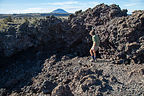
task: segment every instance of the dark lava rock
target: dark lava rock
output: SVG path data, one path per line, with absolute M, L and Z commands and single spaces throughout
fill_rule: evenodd
M 7 92 L 6 89 L 1 88 L 0 91 L 0 96 L 7 96 Z
M 99 92 L 111 92 L 109 91 L 113 90 L 111 86 L 109 84 L 109 79 L 106 79 L 101 73 L 100 75 L 98 71 L 102 71 L 101 70 L 97 70 L 89 72 L 91 70 L 87 68 L 85 69 L 86 68 L 81 68 L 80 71 L 79 70 L 76 74 L 75 72 L 75 76 L 73 80 L 70 84 L 71 86 L 72 91 L 73 89 L 74 94 L 83 96 L 84 95 L 88 96 L 94 94 L 98 93 L 97 94 L 97 96 Z M 86 71 L 83 71 L 84 70 Z
M 143 64 L 144 62 L 144 23 L 144 11 L 142 10 L 134 11 L 131 15 L 127 15 L 127 9 L 122 10 L 119 6 L 114 4 L 110 5 L 103 4 L 99 4 L 93 8 L 90 8 L 85 11 L 78 11 L 74 14 L 70 15 L 67 20 L 59 19 L 53 16 L 38 20 L 33 24 L 29 22 L 25 22 L 19 25 L 14 25 L 15 27 L 12 25 L 6 29 L 0 32 L 0 67 L 4 66 L 11 65 L 13 72 L 9 71 L 10 74 L 15 74 L 10 76 L 6 82 L 7 78 L 3 75 L 9 76 L 4 71 L 1 77 L 3 81 L 6 84 L 1 85 L 1 89 L 0 91 L 2 95 L 7 93 L 2 87 L 8 88 L 9 90 L 13 90 L 18 89 L 24 92 L 19 95 L 29 95 L 33 94 L 34 96 L 43 94 L 45 95 L 52 94 L 52 96 L 58 95 L 59 96 L 71 96 L 75 95 L 88 96 L 94 94 L 98 96 L 103 95 L 109 93 L 113 90 L 113 86 L 110 85 L 110 83 L 117 83 L 118 79 L 114 77 L 112 78 L 107 78 L 103 76 L 103 70 L 99 70 L 92 68 L 91 63 L 86 63 L 89 60 L 85 60 L 85 63 L 81 59 L 80 61 L 75 58 L 69 61 L 72 57 L 77 56 L 89 56 L 89 50 L 92 44 L 91 35 L 90 37 L 89 32 L 93 29 L 95 29 L 95 33 L 100 37 L 99 55 L 104 59 L 110 59 L 114 61 L 114 63 L 121 64 L 128 64 L 132 63 Z M 21 76 L 23 77 L 16 76 L 20 74 L 25 74 Z M 25 88 L 24 85 L 29 85 L 27 84 L 31 84 Z M 16 70 L 18 65 L 19 65 L 19 70 Z M 44 64 L 40 61 L 44 61 L 45 60 Z M 123 89 L 124 93 L 127 90 Z M 141 72 L 143 75 L 143 68 Z M 135 88 L 139 88 L 139 86 L 134 87 Z M 34 76 L 34 80 L 30 80 L 33 78 Z M 4 80 L 2 77 L 4 76 Z M 24 89 L 20 88 L 24 87 Z
M 49 81 L 44 81 L 46 82 L 43 82 L 41 89 L 41 91 L 45 94 L 50 94 L 55 87 L 56 87 L 56 83 L 53 83 Z
M 71 91 L 68 85 L 58 85 L 54 90 L 53 88 L 52 95 L 50 96 L 74 96 Z
M 134 11 L 131 15 L 127 16 L 127 10 L 125 9 L 121 10 L 121 8 L 117 5 L 113 4 L 109 6 L 105 4 L 100 4 L 91 9 L 92 8 L 90 8 L 85 11 L 81 11 L 83 10 L 78 11 L 74 14 L 71 14 L 68 19 L 69 20 L 65 20 L 59 19 L 53 16 L 49 16 L 48 18 L 38 20 L 35 25 L 30 23 L 31 22 L 25 22 L 21 25 L 17 25 L 17 28 L 13 27 L 9 27 L 9 29 L 5 32 L 1 32 L 0 37 L 0 55 L 3 56 L 11 56 L 19 52 L 27 49 L 31 47 L 36 48 L 40 46 L 48 45 L 49 46 L 48 50 L 52 48 L 56 52 L 60 52 L 63 50 L 68 53 L 75 53 L 80 56 L 84 56 L 89 55 L 89 50 L 91 46 L 92 40 L 91 42 L 91 38 L 89 35 L 89 31 L 94 27 L 95 31 L 99 36 L 101 41 L 99 50 L 101 58 L 106 58 L 108 59 L 113 58 L 114 61 L 122 59 L 125 61 L 130 63 L 132 59 L 136 63 L 143 63 L 142 57 L 144 56 L 143 51 L 143 47 L 141 47 L 143 44 L 143 40 L 144 32 L 143 34 L 144 28 L 143 29 L 144 23 L 144 11 L 140 10 L 138 11 Z M 126 54 L 121 56 L 116 56 L 121 53 Z M 130 44 L 135 44 L 133 45 Z M 129 61 L 126 60 L 131 60 Z

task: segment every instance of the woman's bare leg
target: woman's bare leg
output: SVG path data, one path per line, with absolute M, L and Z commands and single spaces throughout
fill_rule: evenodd
M 93 50 L 94 55 L 96 58 L 96 52 L 97 51 Z
M 93 56 L 93 52 L 90 48 L 90 55 Z
M 94 61 L 94 58 L 93 51 L 90 49 L 91 60 L 89 61 Z
M 96 60 L 96 52 L 97 51 L 93 50 L 94 56 L 94 60 Z

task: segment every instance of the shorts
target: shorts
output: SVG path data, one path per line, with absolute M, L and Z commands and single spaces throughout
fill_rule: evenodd
M 100 46 L 94 46 L 94 44 L 91 48 L 91 50 L 93 50 L 97 51 L 99 47 Z

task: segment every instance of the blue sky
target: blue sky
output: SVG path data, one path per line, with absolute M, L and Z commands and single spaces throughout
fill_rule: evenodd
M 135 10 L 144 10 L 144 0 L 113 0 L 0 0 L 0 14 L 4 14 L 23 13 L 47 13 L 59 8 L 61 8 L 71 13 L 73 13 L 78 10 L 86 10 L 88 8 L 92 8 L 101 3 L 104 3 L 109 5 L 114 4 L 120 5 L 121 9 L 128 9 L 128 13 L 130 13 L 134 11 Z

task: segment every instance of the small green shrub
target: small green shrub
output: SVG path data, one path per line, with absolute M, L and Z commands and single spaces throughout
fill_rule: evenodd
M 9 16 L 3 19 L 4 23 L 13 22 L 13 20 L 11 16 Z
M 24 17 L 25 22 L 29 22 L 28 18 L 26 17 Z

